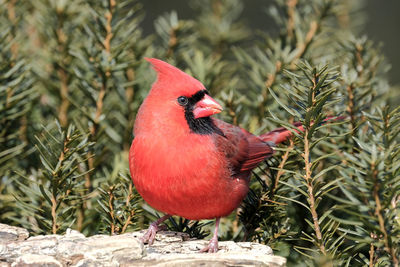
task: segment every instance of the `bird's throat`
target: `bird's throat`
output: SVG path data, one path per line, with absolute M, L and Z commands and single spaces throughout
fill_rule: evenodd
M 186 111 L 185 112 L 185 118 L 192 133 L 194 133 L 202 135 L 210 135 L 215 133 L 219 135 L 224 136 L 224 133 L 216 126 L 211 118 L 212 117 L 204 117 L 195 119 L 192 111 L 188 110 Z

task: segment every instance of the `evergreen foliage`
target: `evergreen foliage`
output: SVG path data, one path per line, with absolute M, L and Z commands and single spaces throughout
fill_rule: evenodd
M 392 100 L 398 95 L 385 78 L 387 68 L 379 48 L 365 37 L 355 36 L 360 25 L 362 1 L 328 0 L 276 0 L 265 7 L 277 25 L 275 33 L 263 32 L 255 33 L 240 19 L 245 0 L 214 0 L 192 1 L 191 5 L 198 16 L 183 21 L 176 12 L 166 13 L 154 21 L 154 34 L 145 35 L 141 29 L 144 13 L 140 1 L 128 0 L 81 1 L 45 0 L 28 1 L 0 0 L 0 222 L 23 226 L 33 234 L 62 233 L 69 227 L 90 235 L 98 233 L 118 234 L 144 228 L 159 214 L 146 204 L 136 192 L 128 172 L 128 156 L 136 112 L 155 78 L 143 57 L 156 57 L 168 61 L 200 80 L 225 109 L 220 118 L 257 134 L 263 133 L 276 127 L 284 127 L 293 132 L 294 137 L 277 147 L 275 155 L 254 171 L 250 192 L 238 211 L 221 220 L 220 237 L 224 239 L 255 241 L 271 246 L 276 254 L 288 257 L 288 265 L 343 266 L 398 266 L 400 258 L 400 148 L 399 144 L 400 110 Z M 192 236 L 202 238 L 210 232 L 212 224 L 171 218 L 168 223 L 170 229 L 187 232 Z M 345 120 L 322 123 L 328 116 L 345 115 Z M 305 130 L 301 132 L 293 123 L 299 121 Z

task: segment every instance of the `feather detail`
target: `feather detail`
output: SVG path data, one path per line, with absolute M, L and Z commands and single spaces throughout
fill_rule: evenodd
M 220 120 L 214 119 L 215 124 L 221 129 L 225 136 L 225 138 L 216 136 L 216 145 L 218 149 L 224 153 L 231 167 L 233 176 L 243 176 L 247 178 L 251 170 L 255 168 L 260 163 L 273 154 L 273 151 L 270 145 L 262 140 L 258 137 L 237 126 L 226 123 Z

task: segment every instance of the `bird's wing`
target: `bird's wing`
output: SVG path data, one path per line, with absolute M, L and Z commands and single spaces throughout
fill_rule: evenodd
M 247 173 L 256 167 L 261 162 L 273 154 L 272 148 L 258 137 L 237 126 L 226 123 L 220 120 L 214 119 L 214 122 L 219 129 L 224 133 L 224 136 L 219 135 L 215 135 L 217 149 L 224 153 L 230 165 L 234 175 L 245 173 Z

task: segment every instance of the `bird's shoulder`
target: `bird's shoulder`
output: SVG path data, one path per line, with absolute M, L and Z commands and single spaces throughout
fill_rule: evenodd
M 224 153 L 231 167 L 234 175 L 235 174 L 247 173 L 257 166 L 257 165 L 268 157 L 272 155 L 273 151 L 269 145 L 258 137 L 239 127 L 214 118 L 215 125 L 222 131 L 224 135 L 215 135 L 215 142 L 218 150 Z

